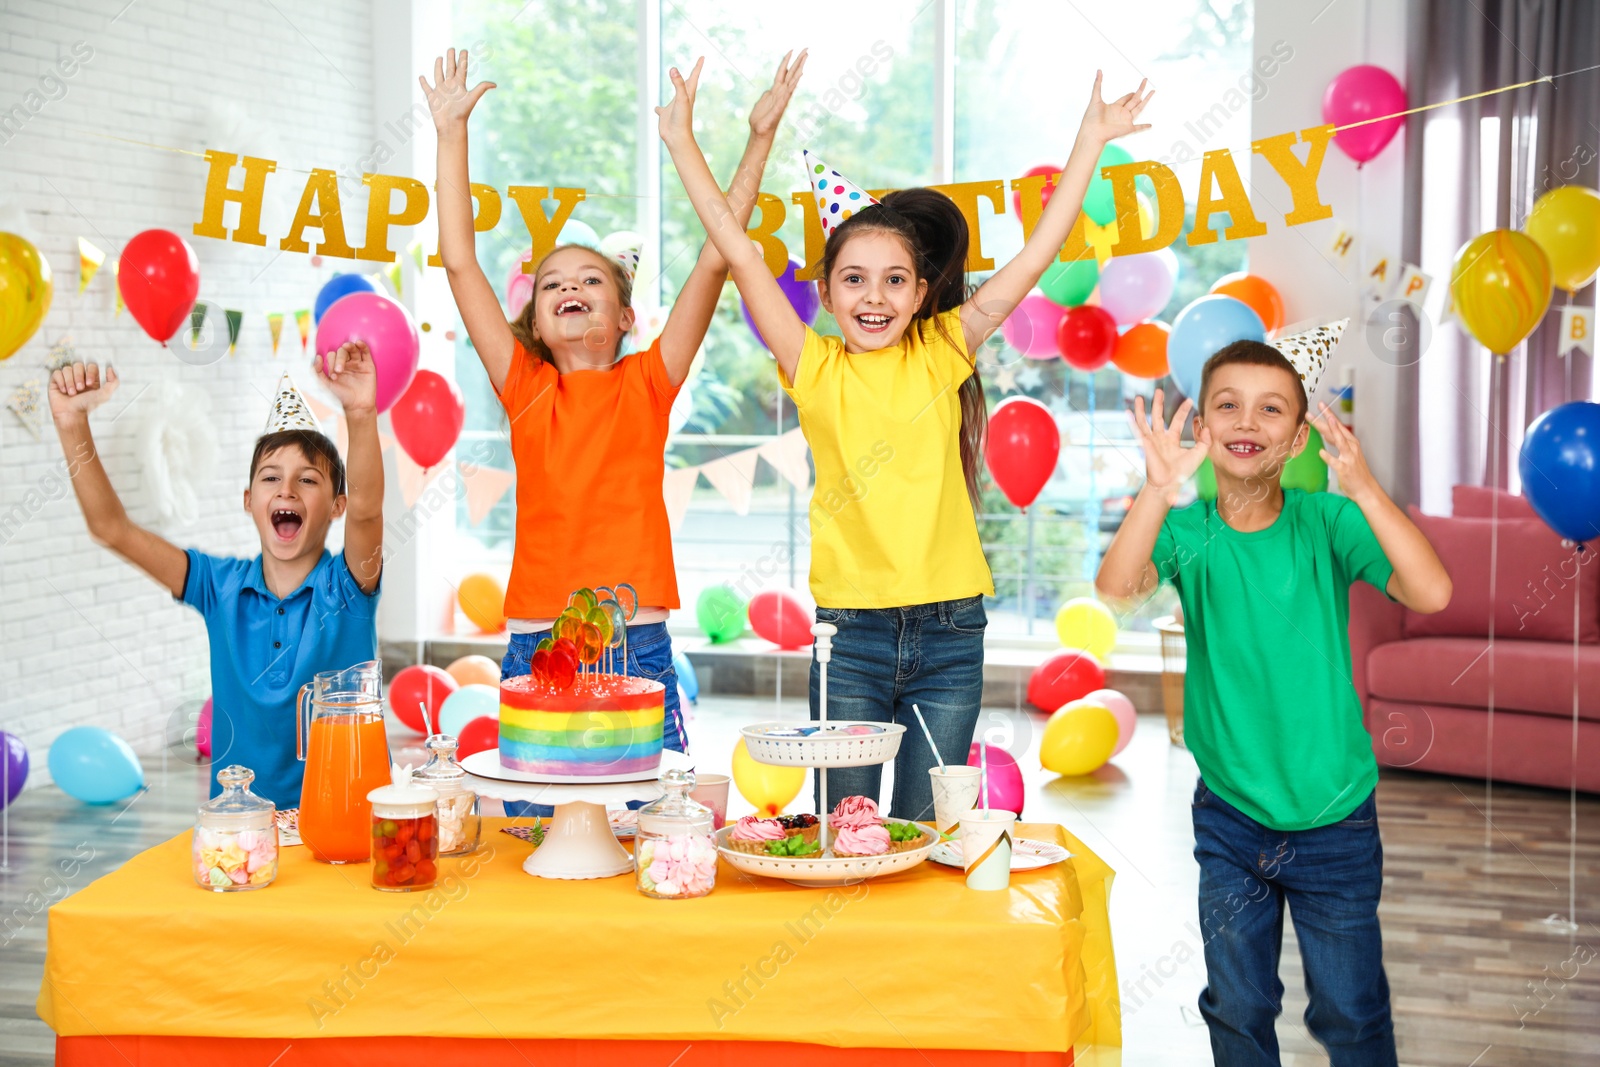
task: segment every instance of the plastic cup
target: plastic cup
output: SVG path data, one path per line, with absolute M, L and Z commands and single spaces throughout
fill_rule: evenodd
M 932 785 L 932 791 L 936 826 L 942 834 L 958 824 L 963 814 L 975 808 L 978 803 L 981 784 L 981 768 L 954 764 L 942 767 L 936 766 L 929 769 Z
M 712 810 L 713 816 L 713 828 L 720 830 L 725 824 L 731 778 L 727 775 L 710 773 L 703 774 L 696 773 L 696 784 L 690 795 L 691 799 Z
M 977 890 L 1000 890 L 1009 887 L 1011 867 L 1012 837 L 1016 816 L 1013 812 L 992 808 L 971 810 L 962 814 L 960 820 L 963 861 L 965 865 L 967 888 Z

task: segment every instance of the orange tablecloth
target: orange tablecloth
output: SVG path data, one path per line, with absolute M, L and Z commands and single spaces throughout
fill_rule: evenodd
M 1075 854 L 1067 864 L 1014 875 L 1010 889 L 992 894 L 966 891 L 959 871 L 928 863 L 904 875 L 841 889 L 806 889 L 764 879 L 745 879 L 723 864 L 715 893 L 698 901 L 658 902 L 636 893 L 630 877 L 576 882 L 533 880 L 519 869 L 531 846 L 495 831 L 505 820 L 486 820 L 485 849 L 460 861 L 444 861 L 435 892 L 400 895 L 372 891 L 366 865 L 334 867 L 313 862 L 303 848 L 284 849 L 279 880 L 263 892 L 206 894 L 191 883 L 188 832 L 153 848 L 50 909 L 48 949 L 38 1014 L 62 1037 L 63 1056 L 105 1047 L 104 1035 L 142 1035 L 154 1051 L 162 1038 L 253 1038 L 315 1046 L 318 1038 L 477 1037 L 504 1051 L 507 1039 L 562 1043 L 659 1043 L 769 1042 L 768 1067 L 778 1067 L 786 1042 L 869 1050 L 988 1050 L 1058 1054 L 1088 1044 L 1121 1045 L 1106 899 L 1114 872 L 1060 826 L 1022 825 L 1020 835 L 1061 842 Z M 578 1057 L 591 1067 L 608 1061 L 591 1053 Z

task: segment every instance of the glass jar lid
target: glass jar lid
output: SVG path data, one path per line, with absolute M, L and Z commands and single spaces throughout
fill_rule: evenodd
M 659 780 L 664 790 L 664 796 L 639 809 L 638 826 L 641 833 L 663 836 L 688 833 L 712 833 L 714 826 L 714 816 L 710 809 L 693 800 L 689 795 L 696 783 L 693 772 L 673 768 L 662 773 Z
M 371 790 L 366 796 L 373 806 L 374 815 L 386 818 L 414 818 L 435 814 L 439 794 L 433 789 L 425 786 L 392 784 Z
M 254 794 L 249 787 L 255 776 L 255 772 L 246 766 L 234 764 L 217 771 L 217 780 L 223 787 L 222 793 L 199 806 L 199 813 L 202 817 L 255 816 L 271 817 L 275 810 L 274 802 Z
M 413 778 L 419 784 L 433 788 L 442 793 L 454 793 L 464 789 L 467 773 L 455 758 L 459 743 L 457 737 L 445 734 L 435 734 L 426 739 L 425 745 L 431 755 L 428 762 L 414 773 Z

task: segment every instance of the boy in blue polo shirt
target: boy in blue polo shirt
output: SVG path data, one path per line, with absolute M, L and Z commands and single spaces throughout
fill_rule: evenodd
M 295 694 L 317 672 L 345 668 L 377 657 L 375 619 L 382 562 L 383 471 L 377 428 L 374 363 L 365 345 L 352 342 L 331 355 L 326 370 L 318 357 L 314 369 L 343 407 L 348 429 L 348 492 L 346 466 L 285 374 L 264 434 L 256 443 L 243 504 L 257 527 L 262 552 L 252 559 L 219 557 L 180 548 L 130 521 L 100 462 L 89 427 L 89 413 L 113 394 L 119 382 L 114 370 L 80 362 L 53 372 L 50 387 L 51 410 L 91 537 L 141 569 L 203 615 L 208 630 L 213 698 L 213 769 L 240 762 L 256 771 L 253 790 L 283 808 L 299 806 L 304 765 L 296 759 Z M 337 558 L 324 547 L 333 520 L 345 518 L 344 550 Z M 222 791 L 212 771 L 211 795 Z
M 1190 399 L 1164 425 L 1162 391 L 1156 390 L 1149 421 L 1139 397 L 1132 416 L 1148 469 L 1146 482 L 1108 550 L 1095 583 L 1107 601 L 1134 602 L 1164 581 L 1174 584 L 1183 606 L 1188 661 L 1185 691 L 1185 739 L 1201 771 L 1192 807 L 1208 984 L 1199 1001 L 1218 1066 L 1279 1064 L 1275 1027 L 1283 989 L 1277 975 L 1285 907 L 1295 923 L 1308 989 L 1307 1028 L 1327 1049 L 1332 1067 L 1397 1063 L 1377 912 L 1382 882 L 1382 854 L 1374 800 L 1377 766 L 1350 673 L 1347 594 L 1353 581 L 1365 580 L 1416 612 L 1438 612 L 1450 601 L 1451 581 L 1427 540 L 1373 479 L 1354 435 L 1324 411 L 1317 423 L 1328 446 L 1320 455 L 1337 473 L 1343 496 L 1281 488 L 1282 466 L 1308 444 L 1307 400 L 1343 323 L 1275 342 L 1238 341 L 1212 356 L 1203 368 L 1192 449 L 1180 442 Z M 1208 456 L 1216 473 L 1217 499 L 1172 509 L 1177 492 Z

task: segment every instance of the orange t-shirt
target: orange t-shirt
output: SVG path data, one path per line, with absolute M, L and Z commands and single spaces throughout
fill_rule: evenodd
M 669 412 L 680 387 L 670 383 L 658 341 L 647 350 L 624 357 L 609 370 L 583 370 L 562 374 L 518 345 L 500 398 L 510 420 L 510 440 L 516 471 L 516 529 L 513 564 L 504 612 L 510 618 L 551 618 L 560 614 L 573 590 L 628 583 L 636 590 L 640 606 L 679 607 L 668 517 L 662 493 Z

